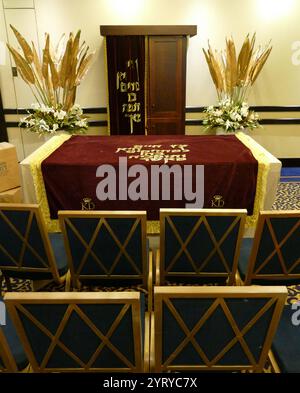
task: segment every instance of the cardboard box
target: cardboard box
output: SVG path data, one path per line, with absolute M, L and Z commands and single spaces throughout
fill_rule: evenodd
M 20 174 L 19 167 L 16 150 L 15 146 L 11 144 L 3 141 L 0 145 L 0 192 L 13 189 L 20 186 L 21 184 Z
M 16 188 L 2 192 L 0 192 L 0 203 L 22 203 L 22 191 L 21 187 L 18 187 Z

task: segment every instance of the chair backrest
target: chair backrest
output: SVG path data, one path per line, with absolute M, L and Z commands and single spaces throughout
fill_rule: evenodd
M 282 284 L 286 282 L 286 284 L 300 283 L 300 210 L 295 211 L 262 211 L 259 216 L 250 258 L 249 257 L 248 269 L 245 280 L 245 285 L 250 285 L 252 281 L 259 283 L 265 281 L 275 284 L 279 281 Z
M 4 302 L 1 296 L 0 299 L 0 372 L 17 372 L 26 368 L 28 361 L 14 326 L 8 313 Z
M 49 239 L 46 231 L 38 205 L 28 204 L 4 204 L 0 203 L 0 269 L 4 274 L 32 278 L 39 277 L 40 280 L 45 276 L 58 279 L 58 273 Z
M 146 212 L 122 211 L 109 212 L 103 211 L 60 211 L 58 214 L 62 231 L 64 236 L 70 271 L 73 285 L 77 286 L 79 281 L 124 280 L 129 283 L 134 281 L 143 282 L 146 286 L 147 272 L 146 229 Z
M 14 323 L 30 363 L 34 372 L 77 371 L 114 371 L 137 372 L 142 371 L 141 326 L 141 294 L 137 292 L 122 292 L 106 293 L 102 292 L 84 293 L 66 293 L 7 293 L 4 298 L 9 312 Z
M 168 287 L 154 287 L 154 307 L 155 321 L 151 333 L 154 338 L 154 346 L 155 372 L 180 371 L 219 371 L 246 370 L 259 372 L 263 369 L 279 320 L 283 308 L 287 293 L 286 287 L 197 287 L 193 286 L 179 287 Z
M 247 211 L 242 209 L 160 209 L 160 282 L 163 286 L 166 280 L 181 280 L 193 278 L 198 280 L 205 279 L 216 280 L 221 279 L 225 282 L 227 278 L 229 286 L 235 282 L 235 277 L 240 249 L 241 240 L 243 235 L 245 219 Z

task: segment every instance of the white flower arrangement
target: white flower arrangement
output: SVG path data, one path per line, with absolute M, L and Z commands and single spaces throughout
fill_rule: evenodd
M 21 119 L 20 120 L 19 126 L 27 128 L 29 131 L 40 134 L 51 134 L 55 135 L 57 131 L 62 130 L 72 134 L 77 134 L 84 133 L 88 128 L 87 118 L 81 117 L 83 116 L 83 112 L 81 108 L 78 104 L 73 105 L 69 111 L 62 110 L 59 106 L 55 108 L 46 106 L 42 104 L 35 103 L 31 105 L 32 109 L 27 116 Z
M 22 48 L 15 49 L 7 44 L 9 50 L 15 62 L 19 75 L 27 84 L 31 90 L 37 103 L 32 105 L 32 109 L 27 116 L 20 121 L 19 125 L 39 134 L 55 134 L 57 131 L 62 130 L 72 133 L 82 133 L 86 131 L 88 127 L 87 119 L 82 117 L 82 111 L 79 105 L 75 105 L 77 89 L 87 73 L 94 57 L 95 52 L 89 53 L 89 47 L 86 42 L 80 43 L 80 29 L 76 34 L 70 33 L 68 38 L 63 35 L 54 50 L 52 47 L 49 34 L 45 33 L 45 45 L 40 58 L 34 44 L 30 45 L 15 27 L 11 26 L 19 45 Z
M 211 106 L 207 107 L 204 111 L 205 115 L 203 122 L 203 124 L 207 126 L 206 129 L 210 129 L 214 128 L 219 127 L 223 128 L 225 132 L 234 132 L 240 130 L 246 129 L 252 130 L 252 129 L 260 127 L 259 121 L 259 116 L 255 112 L 250 110 L 248 104 L 245 102 L 235 102 L 228 98 L 221 101 L 218 106 Z

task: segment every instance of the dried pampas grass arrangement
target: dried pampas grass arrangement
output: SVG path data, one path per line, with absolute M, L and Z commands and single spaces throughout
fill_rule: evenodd
M 49 33 L 45 34 L 45 45 L 41 59 L 39 58 L 34 43 L 29 44 L 16 28 L 11 25 L 10 26 L 14 33 L 21 48 L 20 52 L 7 44 L 9 50 L 14 60 L 20 76 L 30 87 L 38 103 L 48 107 L 59 108 L 65 111 L 69 111 L 73 106 L 75 102 L 77 88 L 85 76 L 91 64 L 95 52 L 89 53 L 89 48 L 85 42 L 80 45 L 80 29 L 76 34 L 70 33 L 67 40 L 64 34 L 59 41 L 55 50 L 52 50 Z
M 248 88 L 253 85 L 261 71 L 269 56 L 272 49 L 269 42 L 264 48 L 260 46 L 256 49 L 254 49 L 256 37 L 254 33 L 251 39 L 248 34 L 238 55 L 237 54 L 235 45 L 232 38 L 226 39 L 226 49 L 222 51 L 213 50 L 209 43 L 208 50 L 203 49 L 204 54 L 208 65 L 211 76 L 216 88 L 219 100 L 228 98 L 234 102 L 240 102 L 245 101 Z

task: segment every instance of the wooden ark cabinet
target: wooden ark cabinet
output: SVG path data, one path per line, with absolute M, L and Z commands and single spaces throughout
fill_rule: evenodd
M 136 35 L 145 37 L 145 106 L 144 111 L 145 117 L 145 134 L 153 135 L 166 134 L 185 134 L 185 115 L 186 93 L 186 69 L 187 37 L 197 34 L 197 26 L 192 25 L 184 26 L 148 26 L 101 26 L 100 30 L 102 35 L 106 36 L 111 35 L 117 36 Z M 124 130 L 113 130 L 111 127 L 111 134 L 124 134 Z
M 187 40 L 186 36 L 150 36 L 148 40 L 148 56 L 147 105 L 147 130 L 148 134 L 184 134 L 185 126 L 186 68 L 186 47 Z

